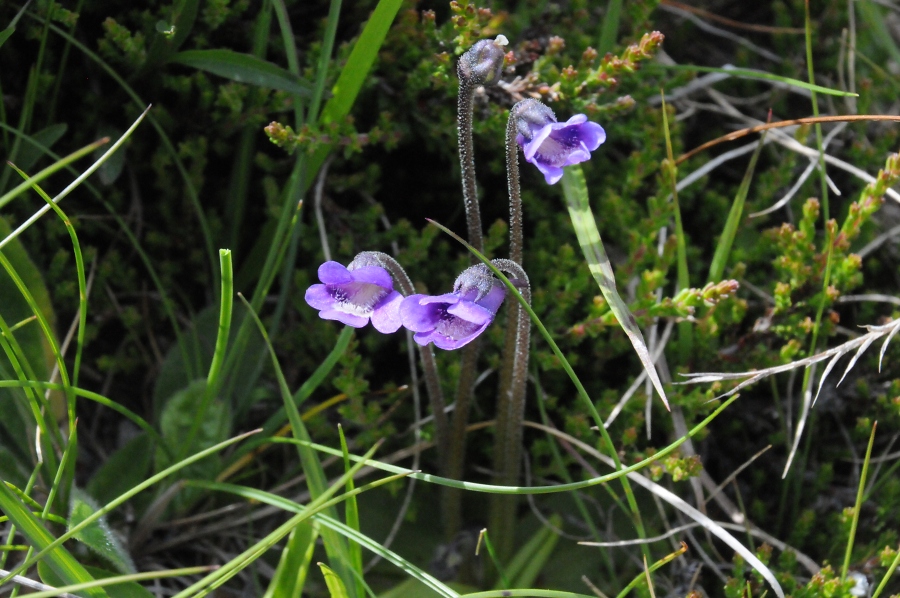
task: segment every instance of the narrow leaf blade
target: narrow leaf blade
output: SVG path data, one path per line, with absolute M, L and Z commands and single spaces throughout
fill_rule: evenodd
M 224 49 L 213 49 L 209 50 L 192 50 L 179 52 L 170 61 L 192 67 L 241 83 L 279 90 L 304 96 L 311 95 L 311 86 L 296 75 L 276 65 L 255 56 Z

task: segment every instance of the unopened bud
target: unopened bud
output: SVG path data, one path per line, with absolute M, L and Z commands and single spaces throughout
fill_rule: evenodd
M 504 35 L 499 35 L 493 40 L 482 40 L 473 45 L 470 49 L 461 56 L 458 65 L 458 75 L 461 81 L 478 85 L 495 84 L 500 78 L 504 64 L 505 53 L 504 48 L 509 42 Z

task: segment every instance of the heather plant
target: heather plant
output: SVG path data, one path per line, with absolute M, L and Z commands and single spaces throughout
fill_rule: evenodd
M 236 595 L 361 597 L 624 596 L 887 596 L 898 591 L 900 487 L 896 443 L 900 414 L 896 343 L 898 118 L 892 115 L 900 53 L 892 29 L 897 7 L 872 0 L 691 5 L 665 0 L 552 3 L 299 2 L 286 0 L 65 5 L 34 0 L 0 5 L 0 273 L 0 590 L 50 596 Z

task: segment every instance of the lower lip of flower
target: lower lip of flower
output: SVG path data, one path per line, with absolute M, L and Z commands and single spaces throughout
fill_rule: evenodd
M 440 310 L 440 320 L 435 327 L 435 331 L 453 340 L 459 340 L 467 337 L 477 332 L 480 326 L 451 314 L 446 311 L 446 306 Z

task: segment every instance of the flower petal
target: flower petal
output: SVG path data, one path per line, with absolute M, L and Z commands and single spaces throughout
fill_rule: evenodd
M 464 300 L 446 309 L 448 313 L 458 318 L 479 326 L 483 324 L 490 323 L 493 319 L 494 314 L 487 309 L 471 301 Z
M 325 284 L 314 284 L 307 289 L 304 299 L 311 307 L 318 310 L 330 309 L 334 306 L 335 301 Z
M 329 261 L 322 264 L 318 269 L 318 277 L 321 282 L 327 284 L 343 284 L 352 282 L 354 280 L 353 276 L 347 268 L 338 262 Z
M 602 126 L 596 123 L 588 121 L 578 126 L 578 135 L 585 149 L 590 152 L 596 150 L 600 144 L 604 143 L 606 139 L 605 131 Z
M 439 333 L 432 334 L 432 339 L 436 347 L 446 350 L 453 350 L 458 349 L 468 344 L 478 337 L 487 327 L 489 323 L 487 323 L 475 330 L 470 334 L 460 338 L 452 338 Z
M 328 320 L 336 320 L 355 328 L 362 328 L 369 322 L 369 318 L 331 309 L 327 309 L 319 312 L 320 318 Z
M 495 315 L 506 296 L 507 288 L 501 283 L 497 282 L 488 294 L 476 303 Z
M 428 303 L 423 303 L 423 299 L 432 299 L 434 298 L 421 294 L 411 295 L 402 300 L 399 311 L 402 325 L 412 331 L 421 333 L 432 331 L 440 321 L 442 304 Z
M 351 271 L 350 272 L 355 281 L 374 284 L 389 290 L 393 290 L 393 282 L 391 277 L 385 268 L 378 266 L 364 266 Z
M 400 307 L 404 299 L 402 295 L 397 291 L 393 291 L 376 306 L 371 316 L 371 321 L 376 330 L 386 334 L 395 332 L 401 327 L 402 323 L 400 312 Z

